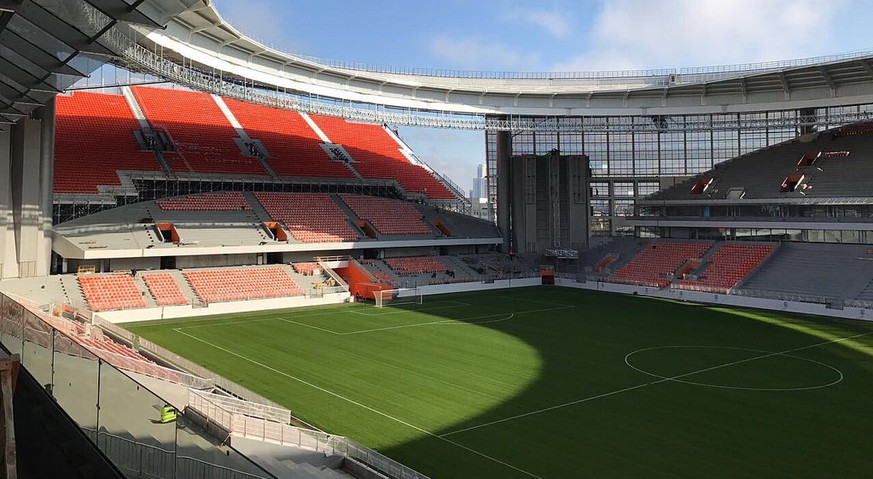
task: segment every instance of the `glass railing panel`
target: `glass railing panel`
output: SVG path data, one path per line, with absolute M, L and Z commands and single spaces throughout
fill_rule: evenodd
M 24 321 L 24 341 L 21 356 L 21 361 L 24 366 L 38 382 L 44 386 L 51 387 L 53 380 L 52 366 L 53 328 L 48 324 L 29 311 L 23 311 Z
M 52 393 L 58 403 L 77 424 L 96 442 L 96 434 L 98 423 L 98 398 L 100 365 L 96 356 L 64 334 L 56 332 L 54 338 L 54 379 Z
M 127 475 L 137 477 L 170 478 L 174 476 L 175 448 L 175 427 L 173 423 L 160 423 L 160 410 L 165 404 L 160 398 L 119 371 L 101 362 L 99 380 L 98 447 Z
M 0 320 L 2 320 L 2 342 L 8 351 L 13 354 L 19 354 L 22 350 L 24 315 L 25 311 L 24 307 L 3 294 L 0 298 Z

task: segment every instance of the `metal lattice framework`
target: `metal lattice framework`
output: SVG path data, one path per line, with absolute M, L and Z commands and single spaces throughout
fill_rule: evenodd
M 823 126 L 873 120 L 873 112 L 838 112 L 815 116 L 786 115 L 763 118 L 731 117 L 727 115 L 689 115 L 682 118 L 666 116 L 663 122 L 645 122 L 633 121 L 638 115 L 627 114 L 627 122 L 606 123 L 595 117 L 581 117 L 575 122 L 558 121 L 559 116 L 534 118 L 523 116 L 465 115 L 442 111 L 399 110 L 379 105 L 361 105 L 304 95 L 300 93 L 268 88 L 264 85 L 250 82 L 225 80 L 220 72 L 207 71 L 178 63 L 146 48 L 131 39 L 136 36 L 118 33 L 113 38 L 121 52 L 123 63 L 127 68 L 145 72 L 190 88 L 257 104 L 309 113 L 341 117 L 355 121 L 424 127 L 499 131 L 580 132 L 679 131 L 784 128 L 798 128 L 806 126 Z

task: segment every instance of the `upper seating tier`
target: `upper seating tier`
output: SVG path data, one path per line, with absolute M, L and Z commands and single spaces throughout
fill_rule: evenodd
M 331 160 L 322 148 L 323 139 L 298 112 L 255 105 L 230 99 L 222 99 L 230 113 L 226 115 L 215 98 L 208 94 L 184 90 L 144 87 L 132 87 L 133 95 L 151 128 L 167 137 L 171 149 L 162 153 L 168 167 L 175 173 L 226 174 L 253 176 L 266 176 L 273 173 L 282 177 L 328 178 L 336 180 L 358 181 L 355 171 L 367 180 L 396 180 L 407 192 L 423 194 L 432 199 L 458 199 L 434 174 L 422 166 L 413 163 L 401 152 L 402 144 L 380 125 L 352 123 L 340 118 L 313 116 L 313 120 L 331 142 L 341 144 L 355 161 L 349 166 L 340 161 Z M 140 150 L 133 132 L 142 128 L 122 95 L 78 93 L 71 96 L 59 96 L 58 103 L 55 191 L 61 193 L 98 193 L 98 186 L 121 186 L 118 171 L 163 172 L 155 152 Z M 260 141 L 268 154 L 264 159 L 245 155 L 242 142 L 247 138 Z M 230 119 L 238 120 L 241 130 L 235 129 Z
M 312 119 L 327 135 L 333 143 L 341 144 L 356 162 L 352 165 L 364 177 L 370 179 L 395 179 L 409 192 L 424 194 L 431 199 L 456 199 L 455 195 L 423 167 L 411 163 L 400 151 L 401 145 L 379 125 L 352 123 L 340 118 L 311 115 Z
M 147 119 L 155 130 L 165 132 L 175 147 L 175 152 L 170 151 L 163 153 L 175 172 L 200 172 L 254 175 L 266 175 L 267 173 L 257 158 L 244 156 L 234 140 L 238 135 L 213 98 L 207 94 L 188 91 L 138 87 L 133 87 L 133 92 Z
M 161 171 L 161 167 L 152 151 L 139 151 L 133 132 L 141 128 L 123 96 L 95 93 L 77 92 L 70 96 L 58 95 L 56 106 L 56 125 L 54 191 L 60 193 L 94 194 L 98 192 L 98 186 L 121 186 L 118 170 L 145 171 Z
M 779 199 L 842 198 L 871 197 L 870 180 L 873 175 L 873 135 L 862 134 L 873 129 L 869 124 L 860 124 L 827 131 L 764 148 L 720 163 L 710 170 L 652 195 L 644 200 L 643 204 L 662 200 L 710 203 L 715 200 L 742 198 L 744 202 L 761 199 Z
M 250 138 L 260 140 L 269 154 L 269 164 L 279 176 L 306 177 L 355 178 L 354 174 L 341 162 L 331 160 L 321 147 L 321 140 L 298 112 L 272 108 L 231 99 L 223 99 Z

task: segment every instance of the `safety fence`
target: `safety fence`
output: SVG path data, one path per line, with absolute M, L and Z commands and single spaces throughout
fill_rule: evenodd
M 296 427 L 284 422 L 275 421 L 266 416 L 285 418 L 280 411 L 258 408 L 249 415 L 243 414 L 240 401 L 189 389 L 189 406 L 202 415 L 208 423 L 212 423 L 219 426 L 233 435 L 321 452 L 331 455 L 339 455 L 360 462 L 393 479 L 424 479 L 428 477 L 398 462 L 343 436 L 332 435 L 321 431 Z
M 0 294 L 0 341 L 10 354 L 18 354 L 24 367 L 52 396 L 54 400 L 108 458 L 131 477 L 147 477 L 161 479 L 185 478 L 270 479 L 275 477 L 230 446 L 217 450 L 212 440 L 199 435 L 195 425 L 182 416 L 172 423 L 163 423 L 157 419 L 159 409 L 168 403 L 122 369 L 77 341 L 76 334 L 55 327 L 44 315 L 4 294 Z

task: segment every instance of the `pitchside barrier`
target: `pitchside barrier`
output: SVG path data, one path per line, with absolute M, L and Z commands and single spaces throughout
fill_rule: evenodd
M 189 389 L 189 406 L 202 416 L 208 424 L 215 424 L 232 435 L 301 448 L 332 455 L 339 455 L 366 465 L 393 479 L 429 479 L 428 477 L 396 461 L 343 436 L 332 435 L 321 431 L 296 427 L 284 422 L 284 414 L 280 411 L 252 411 L 239 403 L 245 402 Z M 283 418 L 281 423 L 266 416 L 278 417 Z M 250 411 L 252 415 L 248 415 L 244 411 Z

